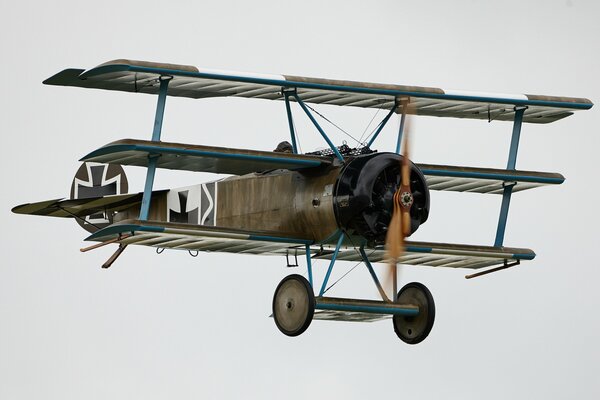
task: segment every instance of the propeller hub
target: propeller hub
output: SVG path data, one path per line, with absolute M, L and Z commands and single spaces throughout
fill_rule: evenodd
M 414 199 L 412 193 L 408 192 L 402 192 L 400 197 L 401 203 L 403 207 L 410 208 L 412 205 L 414 201 Z

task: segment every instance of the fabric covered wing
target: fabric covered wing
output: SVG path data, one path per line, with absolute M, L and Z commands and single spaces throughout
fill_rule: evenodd
M 241 175 L 249 173 L 281 168 L 290 170 L 317 167 L 331 164 L 332 160 L 326 157 L 241 149 L 236 149 L 207 146 L 128 139 L 124 139 L 109 144 L 83 157 L 80 161 L 90 161 L 111 164 L 130 165 L 148 167 L 149 155 L 158 156 L 157 163 L 158 168 Z
M 335 80 L 283 75 L 272 75 L 198 69 L 192 66 L 167 64 L 129 60 L 114 60 L 89 70 L 67 69 L 47 79 L 44 84 L 157 94 L 160 76 L 171 76 L 167 95 L 194 98 L 225 97 L 238 97 L 280 100 L 284 98 L 282 90 L 294 90 L 305 102 L 343 106 L 391 109 L 409 98 L 414 114 L 434 116 L 494 120 L 514 120 L 514 106 L 526 106 L 523 122 L 544 123 L 552 122 L 570 115 L 575 111 L 589 109 L 594 105 L 587 99 L 556 96 L 469 92 L 426 87 Z
M 113 239 L 121 235 L 127 235 L 119 242 L 124 244 L 141 245 L 162 248 L 195 251 L 207 251 L 233 253 L 300 256 L 306 254 L 306 245 L 310 245 L 310 251 L 313 259 L 331 259 L 335 246 L 328 244 L 313 244 L 311 240 L 304 238 L 295 238 L 281 233 L 267 232 L 251 232 L 233 229 L 151 221 L 128 220 L 114 224 L 91 235 L 85 240 L 104 241 Z M 529 260 L 535 258 L 535 253 L 528 249 L 510 248 L 417 242 L 407 242 L 406 253 L 400 261 L 401 264 L 476 269 L 501 264 L 506 261 Z M 341 261 L 360 261 L 361 259 L 357 249 L 350 245 L 341 247 L 337 259 Z M 366 250 L 371 262 L 385 262 L 385 250 L 380 247 Z
M 398 263 L 406 265 L 438 267 L 464 268 L 475 269 L 504 264 L 506 262 L 529 260 L 535 259 L 535 254 L 531 249 L 484 246 L 422 242 L 406 242 L 406 252 L 400 259 Z M 361 261 L 361 256 L 355 248 L 345 248 L 340 250 L 337 260 L 344 261 Z M 374 249 L 365 249 L 371 262 L 385 262 L 385 250 L 382 246 Z M 332 246 L 325 246 L 321 252 L 312 257 L 319 259 L 331 259 L 333 252 Z
M 228 229 L 209 226 L 150 221 L 128 220 L 116 223 L 89 236 L 86 240 L 99 241 L 111 240 L 122 235 L 128 236 L 118 243 L 150 246 L 159 248 L 195 251 L 204 251 L 234 253 L 286 255 L 290 248 L 299 247 L 304 254 L 305 245 L 312 244 L 311 240 L 292 237 L 281 233 L 267 232 L 252 232 L 239 229 Z
M 554 185 L 563 183 L 565 179 L 560 173 L 554 173 L 510 170 L 452 166 L 421 164 L 417 164 L 426 177 L 428 186 L 430 190 L 469 192 L 487 194 L 502 194 L 505 186 L 513 186 L 512 193 L 538 187 L 548 185 Z

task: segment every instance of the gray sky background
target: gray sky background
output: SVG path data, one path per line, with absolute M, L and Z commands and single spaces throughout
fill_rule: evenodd
M 154 253 L 153 249 L 130 247 L 110 270 L 99 269 L 113 248 L 83 254 L 78 251 L 86 234 L 73 221 L 13 215 L 9 209 L 20 203 L 67 196 L 80 156 L 111 141 L 127 137 L 147 139 L 151 134 L 156 98 L 152 96 L 45 86 L 40 81 L 67 67 L 89 68 L 110 59 L 125 58 L 195 65 L 199 67 L 431 86 L 456 89 L 575 96 L 600 102 L 599 3 L 595 1 L 550 1 L 368 2 L 161 2 L 157 1 L 49 2 L 2 2 L 0 33 L 2 92 L 1 224 L 0 303 L 0 399 L 328 398 L 499 399 L 544 398 L 599 399 L 598 369 L 599 351 L 598 238 L 598 106 L 551 125 L 524 125 L 517 169 L 561 172 L 568 178 L 563 185 L 515 194 L 512 202 L 505 244 L 533 248 L 539 257 L 522 266 L 467 282 L 464 270 L 404 268 L 401 281 L 422 281 L 433 291 L 438 316 L 431 334 L 421 345 L 408 346 L 395 337 L 391 323 L 358 324 L 315 321 L 304 335 L 291 339 L 280 334 L 269 316 L 273 291 L 282 277 L 306 269 L 286 269 L 281 258 L 204 254 L 192 259 L 186 252 Z M 168 99 L 163 140 L 270 150 L 289 136 L 283 103 L 240 99 Z M 498 167 L 506 166 L 511 124 L 420 117 L 415 120 L 413 158 L 419 162 Z M 431 218 L 414 236 L 420 240 L 492 244 L 501 197 L 433 192 Z M 361 134 L 375 111 L 320 106 L 320 110 L 353 134 Z M 376 292 L 363 268 L 358 268 L 329 292 L 337 296 L 376 296 Z M 211 175 L 158 171 L 156 188 L 177 187 L 213 179 Z M 303 151 L 325 146 L 318 134 L 295 109 Z M 378 149 L 392 149 L 398 122 L 393 120 L 383 133 Z M 142 190 L 144 169 L 127 168 L 131 190 Z M 340 263 L 334 271 L 334 280 L 353 265 Z M 346 138 L 336 130 L 326 127 L 337 144 Z M 326 264 L 315 265 L 317 277 L 322 278 Z

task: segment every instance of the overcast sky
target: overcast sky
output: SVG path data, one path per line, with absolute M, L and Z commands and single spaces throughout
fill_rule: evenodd
M 195 65 L 200 67 L 472 90 L 600 98 L 599 2 L 574 0 L 481 2 L 353 1 L 252 2 L 144 1 L 3 2 L 0 24 L 2 87 L 2 163 L 0 295 L 0 398 L 5 399 L 324 398 L 352 399 L 405 397 L 415 399 L 598 398 L 600 275 L 596 252 L 598 244 L 598 106 L 550 125 L 524 125 L 516 168 L 564 173 L 564 185 L 532 190 L 514 195 L 504 244 L 534 249 L 537 258 L 518 267 L 473 280 L 464 280 L 465 270 L 404 267 L 401 282 L 421 281 L 431 289 L 437 305 L 436 325 L 424 343 L 410 347 L 396 338 L 390 321 L 367 324 L 315 321 L 300 338 L 284 337 L 269 317 L 275 285 L 289 273 L 305 273 L 305 266 L 288 270 L 284 259 L 211 253 L 192 258 L 185 252 L 166 252 L 157 256 L 152 248 L 131 246 L 109 271 L 99 267 L 115 249 L 109 247 L 83 254 L 78 251 L 86 234 L 71 220 L 14 215 L 9 210 L 17 204 L 67 196 L 81 155 L 120 138 L 150 139 L 156 100 L 153 96 L 41 85 L 42 80 L 67 67 L 88 68 L 112 59 L 124 58 Z M 168 99 L 162 140 L 268 150 L 289 136 L 282 102 L 234 99 Z M 512 124 L 421 117 L 414 120 L 414 161 L 503 168 L 506 164 Z M 430 219 L 415 235 L 417 240 L 493 244 L 501 197 L 433 192 Z M 322 106 L 316 108 L 351 133 L 361 135 L 375 111 Z M 328 293 L 337 296 L 377 296 L 365 268 L 358 268 Z M 209 174 L 160 171 L 155 182 L 158 188 L 183 186 L 213 179 Z M 304 116 L 295 108 L 302 149 L 306 152 L 325 145 Z M 392 150 L 398 121 L 393 119 L 382 134 L 378 149 Z M 131 191 L 143 189 L 144 169 L 128 167 Z M 354 265 L 339 262 L 334 271 L 334 280 Z M 331 127 L 326 128 L 337 145 L 347 138 Z M 314 272 L 320 280 L 327 263 L 316 263 Z

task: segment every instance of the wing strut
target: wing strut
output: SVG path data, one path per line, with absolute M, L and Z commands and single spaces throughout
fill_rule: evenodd
M 326 275 L 324 279 L 319 293 L 319 297 L 323 296 L 326 290 L 327 284 L 337 257 L 345 236 L 343 232 L 341 232 L 334 252 L 328 269 Z
M 501 247 L 503 243 L 509 208 L 513 187 L 515 183 L 505 183 L 504 186 L 502 202 L 494 245 L 496 247 Z M 515 170 L 519 141 L 524 112 L 528 107 L 515 107 L 515 115 L 509 153 L 509 157 L 507 165 L 507 170 Z
M 401 147 L 406 117 L 406 109 L 408 101 L 403 99 L 402 104 L 402 111 L 400 123 L 396 148 L 396 154 L 401 154 Z
M 365 264 L 381 296 L 383 301 L 390 302 L 390 300 L 386 294 L 369 260 L 367 255 L 364 250 L 364 246 L 359 247 L 359 252 L 363 261 Z
M 158 156 L 150 154 L 148 163 L 146 179 L 144 189 L 140 211 L 139 219 L 143 221 L 148 219 L 148 214 L 149 212 L 154 180 Z M 156 142 L 160 141 L 165 105 L 169 82 L 173 78 L 170 76 L 160 76 L 160 82 L 159 95 L 157 105 L 153 132 L 152 137 L 152 141 Z
M 376 139 L 385 126 L 388 121 L 397 108 L 397 104 L 395 102 L 394 105 L 390 110 L 383 120 L 380 123 L 377 129 L 370 140 L 367 145 L 369 149 L 373 143 Z
M 314 125 L 324 139 L 332 150 L 338 159 L 342 162 L 345 162 L 343 157 L 335 145 L 331 141 L 313 116 L 310 112 L 307 107 L 299 96 L 298 96 L 297 92 L 293 92 L 293 96 Z
M 310 248 L 310 245 L 306 243 L 305 248 L 307 263 L 307 267 L 308 279 L 311 286 L 312 287 L 313 287 L 313 283 L 312 264 Z
M 290 132 L 292 142 L 292 146 L 294 154 L 298 154 L 298 150 L 296 140 L 296 135 L 294 127 L 293 118 L 290 104 L 289 99 L 290 94 L 289 91 L 283 91 L 283 92 L 285 99 L 285 103 L 287 114 Z

